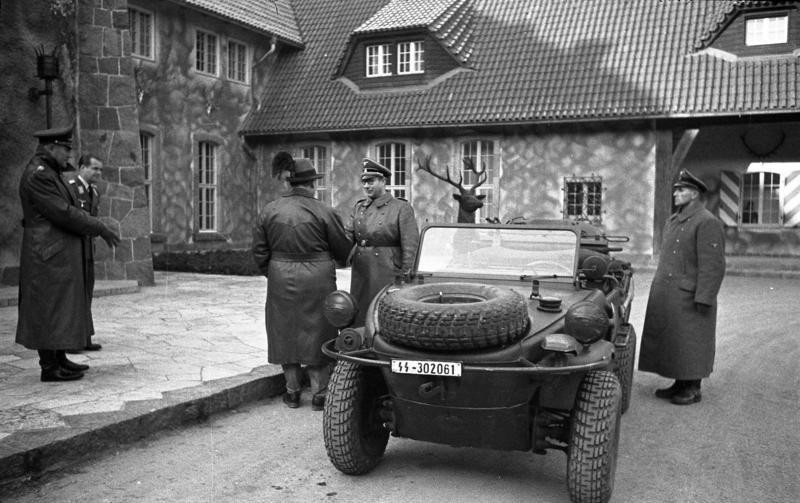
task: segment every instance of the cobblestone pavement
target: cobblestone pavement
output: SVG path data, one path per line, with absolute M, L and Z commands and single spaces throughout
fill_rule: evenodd
M 98 282 L 93 311 L 96 334 L 92 341 L 102 344 L 103 350 L 70 355 L 71 360 L 91 366 L 82 380 L 62 383 L 44 383 L 39 380 L 38 353 L 14 343 L 18 308 L 6 299 L 6 307 L 0 307 L 0 481 L 49 467 L 64 450 L 80 456 L 108 443 L 142 436 L 151 431 L 228 408 L 242 402 L 282 392 L 283 379 L 280 367 L 267 363 L 264 311 L 266 280 L 262 277 L 228 276 L 156 271 L 154 287 L 139 287 L 133 282 Z M 343 288 L 349 288 L 349 270 L 340 270 L 338 285 Z M 16 289 L 5 288 L 2 293 L 16 295 Z

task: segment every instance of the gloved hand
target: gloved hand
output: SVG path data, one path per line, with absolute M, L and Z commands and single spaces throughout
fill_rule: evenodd
M 702 314 L 706 314 L 710 311 L 711 307 L 710 305 L 705 304 L 696 302 L 695 304 L 695 308 L 698 313 Z
M 110 247 L 116 247 L 121 241 L 119 236 L 110 226 L 106 225 L 103 231 L 101 232 L 100 236 L 106 243 Z

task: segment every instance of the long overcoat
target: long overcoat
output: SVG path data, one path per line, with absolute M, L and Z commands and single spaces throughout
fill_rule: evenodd
M 267 279 L 267 292 L 265 310 L 265 319 L 268 342 L 268 359 L 270 363 L 320 365 L 330 360 L 320 351 L 323 343 L 336 337 L 337 331 L 324 317 L 322 307 L 326 296 L 336 289 L 336 263 L 344 264 L 352 245 L 345 233 L 341 220 L 331 207 L 313 197 L 313 190 L 305 187 L 294 187 L 289 193 L 268 204 L 261 213 L 253 232 L 252 252 L 257 266 Z
M 663 242 L 647 305 L 639 359 L 639 370 L 653 372 L 669 378 L 684 380 L 694 380 L 708 377 L 714 368 L 717 297 L 725 272 L 724 234 L 721 222 L 705 208 L 701 201 L 694 200 L 669 218 L 664 229 Z M 705 314 L 697 311 L 696 303 L 710 306 Z
M 19 315 L 15 341 L 30 349 L 54 350 L 63 349 L 79 350 L 85 346 L 88 328 L 86 316 L 77 315 L 88 311 L 84 277 L 84 236 L 97 236 L 106 228 L 104 224 L 79 208 L 72 199 L 71 191 L 58 173 L 56 161 L 40 148 L 24 169 L 20 181 L 19 192 L 23 214 L 23 235 L 20 260 L 19 300 L 18 305 Z
M 68 186 L 71 190 L 73 201 L 82 209 L 91 215 L 97 217 L 99 208 L 100 196 L 95 184 L 88 184 L 88 186 L 80 179 L 75 171 L 69 171 L 62 174 Z M 83 256 L 85 265 L 84 270 L 85 291 L 87 298 L 87 312 L 86 312 L 88 328 L 87 343 L 91 341 L 91 335 L 95 334 L 91 307 L 95 282 L 94 263 L 94 255 L 95 239 L 91 236 L 84 236 Z
M 354 324 L 359 327 L 364 324 L 366 312 L 371 301 L 382 288 L 394 281 L 395 277 L 406 273 L 412 269 L 419 242 L 419 233 L 413 209 L 407 201 L 395 198 L 388 192 L 373 200 L 369 198 L 359 200 L 355 205 L 346 226 L 348 235 L 356 245 L 352 253 L 352 268 L 350 293 L 356 298 L 359 311 Z

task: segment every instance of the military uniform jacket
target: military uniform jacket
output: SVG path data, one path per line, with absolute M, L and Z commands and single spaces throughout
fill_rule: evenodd
M 323 316 L 324 297 L 336 289 L 335 262 L 344 264 L 352 244 L 347 238 L 341 220 L 332 208 L 313 197 L 313 190 L 296 186 L 290 193 L 268 204 L 259 217 L 253 233 L 252 252 L 257 266 L 268 279 L 265 312 L 269 362 L 283 364 L 293 363 L 320 365 L 330 360 L 321 352 L 321 344 L 336 337 L 337 331 Z
M 73 201 L 82 209 L 92 216 L 97 216 L 99 207 L 100 197 L 95 184 L 87 184 L 79 178 L 77 172 L 72 171 L 62 173 L 62 176 L 66 181 L 72 192 Z M 85 289 L 87 297 L 88 308 L 86 313 L 88 326 L 88 336 L 94 335 L 94 330 L 91 306 L 95 281 L 94 265 L 95 245 L 95 239 L 91 236 L 84 236 L 84 240 L 83 253 L 85 265 L 84 269 L 85 277 Z
M 408 272 L 412 269 L 419 243 L 419 233 L 413 209 L 407 201 L 395 198 L 388 192 L 374 200 L 367 198 L 359 200 L 355 205 L 347 226 L 348 235 L 356 245 L 352 254 L 351 294 L 357 299 L 359 312 L 355 322 L 356 326 L 363 325 L 367 308 L 377 293 L 397 276 Z
M 76 314 L 87 312 L 87 298 L 85 294 L 83 237 L 99 235 L 105 228 L 103 223 L 79 208 L 72 198 L 72 193 L 55 168 L 56 162 L 40 149 L 24 169 L 20 181 L 19 192 L 23 214 L 23 236 L 20 259 L 19 301 L 18 305 L 19 315 L 15 341 L 30 349 L 83 349 L 89 329 L 86 318 Z
M 725 272 L 724 233 L 721 222 L 706 209 L 701 201 L 695 200 L 670 217 L 666 224 L 659 262 L 652 284 L 646 312 L 640 352 L 639 370 L 653 372 L 669 378 L 685 380 L 703 379 L 712 373 L 715 353 L 716 300 Z M 695 302 L 711 306 L 707 313 L 701 314 L 695 309 Z

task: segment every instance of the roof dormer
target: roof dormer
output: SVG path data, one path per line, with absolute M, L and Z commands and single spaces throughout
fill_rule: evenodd
M 433 85 L 458 71 L 471 68 L 469 63 L 473 48 L 474 12 L 470 0 L 392 0 L 360 26 L 351 32 L 334 76 L 353 89 L 359 91 L 390 90 L 406 90 Z
M 797 9 L 797 3 L 793 1 L 775 1 L 741 0 L 730 4 L 718 15 L 714 22 L 696 43 L 695 48 L 700 52 L 706 53 L 729 60 L 735 60 L 743 58 L 786 57 L 792 56 L 800 50 L 800 14 Z

